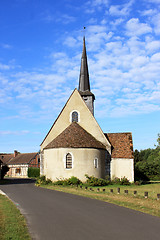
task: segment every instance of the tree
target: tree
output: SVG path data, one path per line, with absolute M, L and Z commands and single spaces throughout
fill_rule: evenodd
M 160 147 L 160 133 L 158 133 L 157 143 L 158 143 L 157 147 Z
M 1 179 L 3 179 L 5 175 L 9 170 L 9 167 L 7 165 L 3 165 L 5 166 L 2 166 L 1 173 Z
M 134 161 L 135 163 L 139 162 L 139 151 L 136 149 L 135 148 L 134 155 Z
M 160 134 L 158 134 L 157 145 L 155 149 L 151 149 L 139 150 L 141 151 L 135 150 L 134 153 L 134 160 L 135 176 L 135 180 L 156 180 L 160 180 Z

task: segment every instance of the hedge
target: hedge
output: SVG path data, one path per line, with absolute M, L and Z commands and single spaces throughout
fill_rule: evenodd
M 29 168 L 28 169 L 28 177 L 32 177 L 36 178 L 40 176 L 40 169 L 39 168 L 35 168 L 31 167 Z

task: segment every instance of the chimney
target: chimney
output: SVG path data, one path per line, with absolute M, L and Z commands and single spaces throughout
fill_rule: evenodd
M 16 150 L 14 150 L 14 156 L 15 158 L 18 154 L 18 151 Z

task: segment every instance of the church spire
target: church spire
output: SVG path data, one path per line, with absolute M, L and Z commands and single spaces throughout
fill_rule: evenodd
M 89 75 L 88 70 L 87 56 L 86 52 L 85 37 L 83 37 L 83 48 L 81 62 L 80 76 L 79 79 L 79 91 L 90 91 Z
M 83 48 L 81 60 L 80 76 L 79 79 L 79 87 L 78 89 L 80 94 L 88 107 L 94 116 L 94 102 L 95 98 L 94 94 L 90 91 L 90 85 L 88 69 L 87 56 L 86 52 L 85 37 L 83 37 Z

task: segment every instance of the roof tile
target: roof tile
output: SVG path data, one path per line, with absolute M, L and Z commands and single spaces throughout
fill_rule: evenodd
M 15 157 L 11 159 L 8 163 L 8 165 L 11 165 L 14 164 L 12 165 L 17 164 L 27 164 L 35 157 L 37 153 L 35 152 L 33 153 L 21 153 L 19 154 Z
M 56 148 L 91 148 L 106 149 L 105 145 L 104 145 L 99 141 L 97 140 L 90 134 L 78 124 L 75 122 L 73 122 L 60 134 L 51 142 L 45 147 L 45 149 Z
M 112 146 L 112 155 L 111 153 L 112 158 L 129 158 L 129 159 L 133 158 L 133 146 L 132 137 L 132 133 L 125 132 L 127 133 L 105 133 L 106 138 L 109 140 Z

